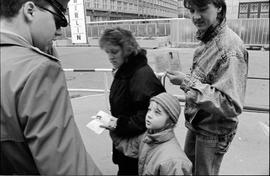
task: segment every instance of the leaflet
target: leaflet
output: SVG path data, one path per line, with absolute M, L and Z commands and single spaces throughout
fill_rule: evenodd
M 110 124 L 111 122 L 116 120 L 116 118 L 107 113 L 103 111 L 99 111 L 96 115 L 91 117 L 92 119 L 93 117 L 93 120 L 89 122 L 86 126 L 97 134 L 101 134 L 105 129 L 106 128 L 100 127 L 101 125 L 104 126 L 110 126 Z

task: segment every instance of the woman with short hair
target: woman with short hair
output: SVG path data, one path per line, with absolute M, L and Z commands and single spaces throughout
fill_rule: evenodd
M 136 40 L 130 31 L 118 27 L 114 28 L 106 29 L 100 39 L 99 43 L 101 48 L 106 52 L 113 67 L 114 79 L 111 86 L 109 102 L 110 101 L 111 114 L 118 119 L 116 123 L 116 128 L 110 130 L 110 133 L 122 138 L 130 138 L 141 134 L 146 131 L 145 120 L 145 116 L 147 112 L 150 98 L 162 92 L 165 92 L 165 89 L 155 75 L 153 71 L 147 62 L 146 51 L 139 46 Z M 138 159 L 127 157 L 122 153 L 115 149 L 113 145 L 113 162 L 119 166 L 118 175 L 138 175 Z

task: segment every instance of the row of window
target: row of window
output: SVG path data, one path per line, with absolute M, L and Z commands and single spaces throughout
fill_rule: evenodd
M 263 1 L 261 2 L 251 2 L 239 3 L 239 11 L 238 18 L 269 18 L 269 2 Z
M 125 12 L 130 12 L 134 13 L 139 11 L 139 10 L 144 12 L 145 13 L 166 13 L 166 12 L 175 14 L 176 12 L 177 14 L 177 2 L 172 0 L 171 1 L 151 0 L 145 1 L 147 0 L 136 0 L 138 1 L 130 0 L 87 0 L 85 2 L 86 8 L 90 9 L 107 10 Z M 154 3 L 156 2 L 161 2 L 159 3 Z
M 100 8 L 105 5 L 111 6 L 109 5 L 111 5 L 115 6 L 120 3 L 120 4 L 124 3 L 129 4 L 134 4 L 138 5 L 142 4 L 147 6 L 151 6 L 154 5 L 163 7 L 171 9 L 175 9 L 176 6 L 177 8 L 177 1 L 173 0 L 170 1 L 166 0 L 160 0 L 156 1 L 152 0 L 135 0 L 137 1 L 131 0 L 85 0 L 86 3 L 90 3 L 92 6 L 92 3 L 95 7 Z

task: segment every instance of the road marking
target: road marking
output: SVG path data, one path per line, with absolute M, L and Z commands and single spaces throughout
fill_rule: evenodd
M 92 94 L 94 95 L 89 95 L 83 96 L 72 98 L 73 99 L 81 99 L 90 97 L 99 96 L 104 96 L 106 94 Z

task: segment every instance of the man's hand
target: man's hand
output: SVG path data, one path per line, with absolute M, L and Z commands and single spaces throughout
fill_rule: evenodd
M 167 74 L 166 75 L 169 79 L 172 84 L 177 85 L 181 85 L 185 77 L 185 74 L 179 71 L 167 71 Z

